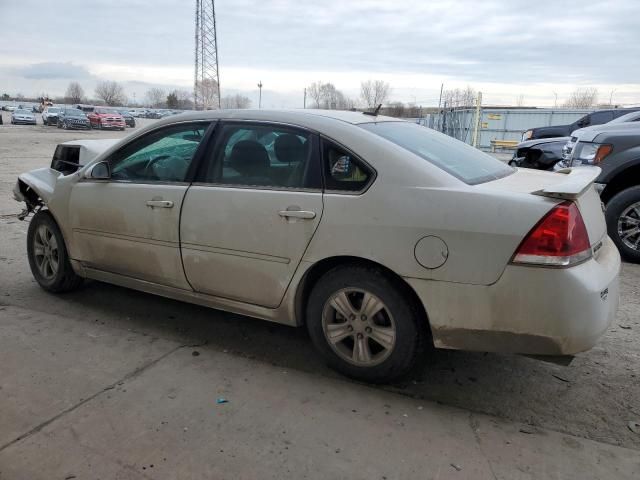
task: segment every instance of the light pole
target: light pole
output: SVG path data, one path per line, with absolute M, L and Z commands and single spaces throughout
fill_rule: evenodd
M 259 109 L 261 109 L 261 92 L 263 85 L 261 81 L 257 84 L 257 85 L 259 89 Z
M 553 92 L 554 96 L 554 108 L 557 108 L 557 98 L 558 96 L 557 92 Z
M 614 92 L 615 94 L 616 89 L 613 89 L 610 94 L 610 97 L 609 106 L 612 106 L 612 99 Z

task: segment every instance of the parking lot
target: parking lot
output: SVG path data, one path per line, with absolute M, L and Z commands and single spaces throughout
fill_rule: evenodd
M 15 218 L 21 207 L 10 194 L 18 173 L 48 165 L 56 144 L 79 138 L 117 138 L 132 132 L 64 131 L 51 126 L 11 126 L 4 111 L 4 125 L 0 127 L 0 445 L 0 480 L 26 478 L 259 478 L 640 478 L 640 421 L 640 265 L 623 264 L 620 308 L 615 322 L 593 350 L 579 355 L 566 367 L 521 356 L 448 351 L 431 352 L 410 379 L 400 384 L 373 387 L 348 381 L 326 368 L 313 353 L 306 332 L 91 281 L 78 291 L 57 297 L 41 290 L 31 276 L 26 255 L 27 223 Z

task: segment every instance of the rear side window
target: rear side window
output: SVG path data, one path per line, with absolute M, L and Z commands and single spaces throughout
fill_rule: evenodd
M 613 112 L 609 111 L 604 111 L 602 112 L 595 112 L 591 114 L 590 119 L 590 125 L 598 125 L 606 123 L 613 119 Z
M 374 123 L 360 124 L 361 127 L 392 142 L 422 158 L 471 186 L 504 177 L 513 173 L 514 169 L 489 155 L 460 141 L 429 128 L 406 122 L 380 122 Z
M 358 192 L 364 190 L 373 178 L 373 171 L 352 154 L 343 148 L 323 139 L 323 162 L 325 185 L 325 189 L 332 191 L 343 191 Z

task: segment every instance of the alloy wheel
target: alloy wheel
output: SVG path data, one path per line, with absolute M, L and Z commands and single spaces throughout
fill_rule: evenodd
M 392 316 L 388 309 L 381 299 L 366 290 L 353 288 L 346 288 L 340 290 L 331 296 L 324 305 L 322 317 L 322 326 L 326 341 L 338 356 L 349 363 L 363 367 L 370 367 L 380 364 L 393 352 L 396 340 L 396 325 Z
M 35 262 L 39 272 L 46 280 L 52 280 L 56 275 L 58 271 L 60 258 L 58 246 L 56 238 L 52 231 L 45 225 L 40 225 L 37 230 L 34 236 L 34 240 L 33 249 Z
M 640 251 L 640 202 L 636 202 L 627 207 L 622 213 L 618 219 L 617 229 L 620 240 L 628 247 L 636 251 Z

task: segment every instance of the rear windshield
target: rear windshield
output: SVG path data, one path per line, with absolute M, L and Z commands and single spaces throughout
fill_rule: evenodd
M 516 171 L 502 162 L 479 150 L 451 137 L 447 136 L 432 129 L 407 122 L 381 122 L 360 124 L 361 127 L 390 141 L 421 157 L 467 184 L 474 185 L 504 177 Z

